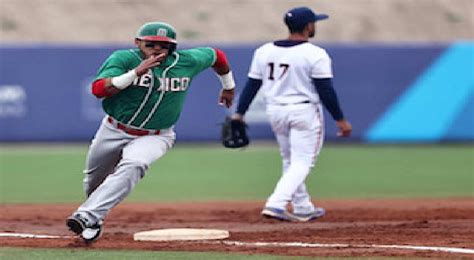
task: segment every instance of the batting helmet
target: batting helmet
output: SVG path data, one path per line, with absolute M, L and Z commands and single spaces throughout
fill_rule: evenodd
M 160 22 L 151 22 L 145 24 L 139 28 L 136 35 L 136 39 L 150 41 L 168 42 L 177 45 L 176 36 L 176 30 L 170 25 L 166 23 Z

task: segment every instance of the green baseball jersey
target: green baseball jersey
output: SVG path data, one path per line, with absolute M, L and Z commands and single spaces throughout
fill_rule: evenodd
M 132 85 L 112 96 L 103 99 L 102 104 L 103 108 L 106 113 L 122 123 L 139 128 L 148 129 L 164 129 L 173 126 L 179 118 L 187 92 L 194 76 L 213 65 L 216 59 L 216 54 L 213 48 L 194 48 L 190 49 L 175 51 L 163 62 L 135 80 Z M 96 79 L 109 78 L 121 75 L 137 67 L 142 61 L 142 55 L 138 48 L 128 50 L 119 50 L 112 53 L 99 70 Z

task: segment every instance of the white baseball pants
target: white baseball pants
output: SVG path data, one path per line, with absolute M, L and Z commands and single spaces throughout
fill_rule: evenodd
M 314 164 L 321 149 L 323 144 L 324 134 L 324 128 L 322 107 L 320 104 L 304 103 L 303 104 L 283 105 L 267 105 L 267 111 L 272 129 L 278 142 L 283 163 L 283 173 L 270 197 L 267 200 L 265 207 L 269 207 L 281 209 L 286 209 L 288 202 L 292 204 L 294 213 L 299 213 L 304 214 L 314 211 L 314 206 L 306 189 L 305 180 Z

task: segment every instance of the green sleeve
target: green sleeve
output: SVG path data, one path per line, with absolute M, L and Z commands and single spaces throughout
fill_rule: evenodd
M 127 60 L 122 51 L 114 51 L 116 52 L 112 53 L 102 65 L 99 70 L 97 74 L 96 79 L 109 78 L 121 75 L 129 71 L 129 69 L 127 65 L 128 64 Z
M 216 59 L 216 53 L 214 49 L 209 47 L 198 47 L 200 48 L 196 48 L 190 49 L 188 50 L 195 63 L 196 68 L 198 71 L 202 71 L 210 67 L 215 63 Z

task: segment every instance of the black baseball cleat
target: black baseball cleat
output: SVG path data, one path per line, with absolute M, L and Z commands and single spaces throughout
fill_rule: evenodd
M 78 235 L 82 234 L 82 233 L 86 227 L 86 222 L 79 214 L 75 214 L 66 219 L 66 226 L 73 232 Z
M 102 223 L 97 223 L 93 225 L 88 225 L 87 223 L 88 221 L 78 214 L 75 214 L 71 216 L 66 220 L 66 226 L 73 232 L 81 237 L 86 243 L 90 243 L 94 242 L 98 239 L 99 239 L 102 233 Z

